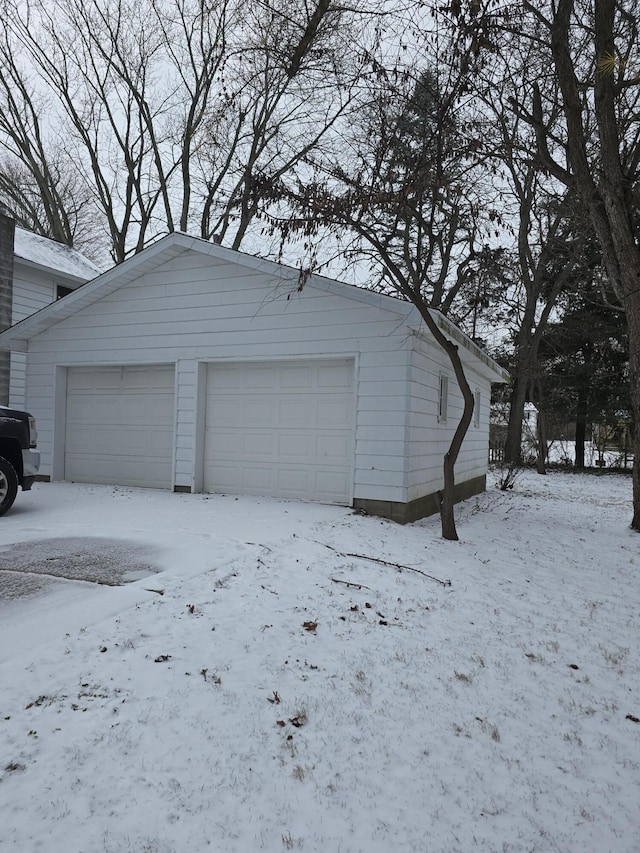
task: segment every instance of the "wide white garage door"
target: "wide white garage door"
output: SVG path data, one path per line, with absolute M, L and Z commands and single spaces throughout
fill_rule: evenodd
M 207 384 L 204 478 L 204 491 L 276 496 L 348 504 L 351 497 L 352 466 L 354 441 L 354 362 L 348 359 L 322 361 L 241 363 L 209 366 Z
M 164 488 L 171 488 L 174 423 L 174 368 L 170 366 L 145 367 L 69 368 L 67 374 L 66 438 L 65 445 L 65 480 Z

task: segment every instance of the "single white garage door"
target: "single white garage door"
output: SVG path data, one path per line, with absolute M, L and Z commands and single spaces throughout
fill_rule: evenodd
M 65 445 L 65 479 L 73 481 L 164 488 L 171 488 L 174 426 L 174 366 L 146 366 L 145 367 L 69 368 L 67 374 L 66 438 Z
M 343 504 L 350 503 L 354 446 L 354 362 L 350 359 L 324 361 L 239 363 L 208 366 L 204 468 L 204 491 L 276 496 Z

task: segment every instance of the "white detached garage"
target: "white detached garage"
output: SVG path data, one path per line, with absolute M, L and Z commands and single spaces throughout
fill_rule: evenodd
M 176 232 L 1 334 L 0 347 L 27 353 L 27 407 L 38 419 L 41 473 L 50 478 L 189 491 L 263 495 L 351 505 L 403 522 L 437 511 L 443 458 L 463 406 L 448 359 L 432 340 L 415 309 L 406 303 L 313 275 L 299 291 L 297 271 Z M 445 318 L 436 315 L 443 330 L 457 341 L 478 408 L 456 466 L 459 499 L 485 489 L 490 383 L 506 379 L 503 371 Z

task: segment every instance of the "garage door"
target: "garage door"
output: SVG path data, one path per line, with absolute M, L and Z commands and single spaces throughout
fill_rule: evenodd
M 67 395 L 65 453 L 65 480 L 148 487 L 171 488 L 174 423 L 174 366 L 155 366 L 151 367 L 69 368 L 67 376 Z
M 204 491 L 276 496 L 345 504 L 350 503 L 354 438 L 354 365 L 351 359 L 326 361 L 238 363 L 223 366 L 210 365 L 208 370 L 204 462 Z

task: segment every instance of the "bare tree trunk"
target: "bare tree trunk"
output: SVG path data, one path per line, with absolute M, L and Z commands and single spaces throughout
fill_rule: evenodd
M 537 423 L 536 427 L 537 433 L 537 448 L 536 469 L 538 474 L 546 475 L 547 447 L 546 422 L 544 411 L 540 400 L 538 407 Z
M 629 359 L 631 400 L 635 426 L 633 440 L 633 517 L 630 526 L 635 530 L 640 531 L 640 252 L 635 246 L 635 251 L 628 253 L 631 265 L 624 275 L 631 280 L 627 285 L 629 295 L 626 302 L 626 312 L 629 334 Z M 630 289 L 635 286 L 635 290 Z
M 458 352 L 457 347 L 449 342 L 450 346 L 446 347 L 464 399 L 464 410 L 455 432 L 449 448 L 444 457 L 443 468 L 444 486 L 440 508 L 442 536 L 446 539 L 456 541 L 458 540 L 454 514 L 455 494 L 455 464 L 473 416 L 474 401 L 472 392 L 464 374 L 464 370 Z
M 585 465 L 585 451 L 586 429 L 586 403 L 583 399 L 579 399 L 577 405 L 575 431 L 575 454 L 574 467 L 578 469 L 584 469 Z
M 443 461 L 443 475 L 444 485 L 440 503 L 441 530 L 443 539 L 454 541 L 459 539 L 457 532 L 454 513 L 455 495 L 455 465 L 473 416 L 474 396 L 467 380 L 457 346 L 445 336 L 434 319 L 429 308 L 419 300 L 413 300 L 415 305 L 436 341 L 449 356 L 464 403 L 463 412 Z
M 638 219 L 632 192 L 632 184 L 622 165 L 616 99 L 619 92 L 617 79 L 613 73 L 599 72 L 595 74 L 594 87 L 595 116 L 597 121 L 599 162 L 596 167 L 589 159 L 583 114 L 585 106 L 576 75 L 571 52 L 571 28 L 575 0 L 558 0 L 551 27 L 551 47 L 557 76 L 563 97 L 563 109 L 566 125 L 567 151 L 571 173 L 551 160 L 544 140 L 541 149 L 545 164 L 562 180 L 573 182 L 589 209 L 594 228 L 600 243 L 608 276 L 624 307 L 628 323 L 629 345 L 630 396 L 636 425 L 640 424 L 640 250 L 635 240 L 634 225 Z M 614 40 L 614 25 L 617 8 L 617 0 L 595 0 L 594 54 L 596 62 L 619 56 Z M 634 439 L 633 506 L 632 529 L 640 531 L 640 428 L 636 427 Z
M 516 368 L 510 405 L 504 454 L 506 463 L 521 464 L 522 460 L 522 427 L 526 397 L 526 390 L 528 386 L 528 378 Z

